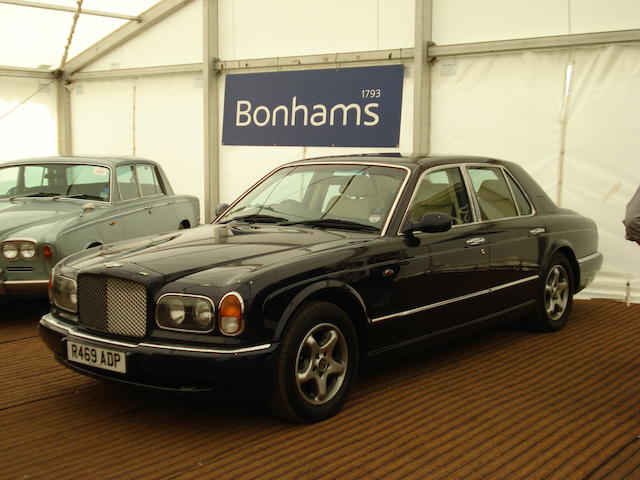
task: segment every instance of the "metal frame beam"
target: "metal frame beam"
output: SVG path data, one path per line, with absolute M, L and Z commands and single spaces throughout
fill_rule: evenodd
M 47 69 L 25 68 L 6 66 L 0 65 L 0 76 L 9 77 L 36 78 L 53 79 L 54 77 L 53 72 Z
M 215 64 L 218 59 L 218 0 L 203 0 L 203 62 L 201 66 L 203 78 L 203 97 L 204 175 L 204 222 L 209 222 L 213 219 L 215 208 L 219 201 L 219 181 L 220 171 L 219 152 L 220 148 L 218 116 L 219 112 L 218 89 L 219 76 L 215 70 Z
M 71 75 L 80 70 L 89 64 L 130 40 L 151 27 L 174 13 L 193 1 L 194 0 L 164 0 L 162 1 L 140 15 L 140 22 L 131 21 L 121 27 L 69 61 L 64 67 L 66 74 Z
M 456 56 L 488 54 L 504 53 L 522 51 L 530 51 L 552 49 L 561 49 L 575 47 L 640 42 L 640 29 L 628 30 L 554 36 L 472 43 L 445 45 L 439 46 L 433 45 L 428 48 L 428 54 L 429 58 Z
M 431 65 L 428 58 L 427 52 L 432 36 L 432 0 L 415 0 L 415 28 L 414 67 L 413 135 L 412 156 L 428 155 L 430 148 L 431 108 Z
M 78 7 L 74 7 L 37 2 L 24 0 L 0 0 L 0 4 L 6 4 L 19 6 L 36 8 L 59 11 L 75 13 Z M 80 10 L 82 14 L 128 20 L 141 21 L 140 17 L 116 13 L 84 9 Z
M 202 63 L 194 63 L 192 64 L 172 65 L 168 66 L 121 69 L 99 71 L 77 72 L 70 77 L 71 81 L 86 81 L 111 79 L 134 78 L 175 74 L 186 73 L 202 73 Z
M 318 66 L 335 67 L 347 64 L 364 63 L 397 62 L 413 59 L 414 51 L 413 47 L 405 49 L 397 49 L 353 52 L 309 55 L 265 58 L 224 61 L 216 61 L 215 66 L 216 72 L 263 70 L 286 70 L 306 68 L 310 66 Z

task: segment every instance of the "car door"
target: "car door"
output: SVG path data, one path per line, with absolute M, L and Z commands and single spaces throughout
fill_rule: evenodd
M 161 212 L 154 211 L 153 198 L 147 198 L 143 197 L 137 178 L 135 166 L 132 164 L 117 166 L 116 173 L 116 178 L 119 194 L 121 200 L 118 205 L 118 209 L 121 216 L 124 227 L 124 238 L 134 238 L 170 230 L 171 228 L 164 227 Z
M 467 169 L 481 218 L 485 226 L 482 234 L 490 245 L 489 286 L 494 290 L 489 297 L 496 311 L 508 309 L 530 301 L 535 297 L 542 247 L 546 231 L 542 217 L 536 216 L 532 206 L 523 190 L 508 171 L 500 166 L 467 166 Z
M 399 236 L 390 241 L 396 242 L 400 255 L 395 280 L 390 286 L 391 301 L 370 311 L 375 332 L 372 336 L 372 349 L 427 336 L 450 329 L 455 329 L 486 314 L 488 306 L 477 307 L 475 296 L 484 289 L 489 263 L 489 253 L 482 225 L 476 222 L 461 169 L 455 166 L 430 169 L 420 177 L 408 208 L 404 222 L 417 221 L 426 213 L 440 212 L 451 216 L 455 224 L 449 231 L 437 233 L 417 232 L 408 236 Z
M 170 231 L 178 229 L 179 223 L 175 206 L 175 199 L 167 195 L 165 188 L 161 181 L 155 166 L 150 164 L 138 163 L 135 167 L 136 176 L 140 187 L 140 191 L 142 198 L 147 200 L 155 226 L 162 231 Z

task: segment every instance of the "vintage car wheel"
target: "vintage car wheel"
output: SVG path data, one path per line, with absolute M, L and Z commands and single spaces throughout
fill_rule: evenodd
M 294 316 L 284 335 L 277 363 L 276 380 L 269 403 L 270 410 L 278 416 L 295 422 L 316 422 L 335 415 L 346 401 L 357 371 L 359 354 L 357 335 L 351 322 L 343 310 L 331 303 L 315 301 L 305 304 Z
M 537 331 L 548 332 L 560 330 L 565 324 L 570 313 L 573 301 L 574 284 L 572 268 L 566 256 L 558 252 L 552 257 L 541 278 L 540 289 L 537 300 L 536 311 L 530 320 L 530 326 Z

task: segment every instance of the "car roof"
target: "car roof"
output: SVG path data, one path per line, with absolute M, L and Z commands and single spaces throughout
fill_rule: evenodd
M 0 163 L 0 167 L 20 165 L 30 164 L 30 165 L 59 163 L 62 164 L 79 164 L 77 165 L 88 164 L 113 168 L 123 164 L 138 163 L 149 163 L 157 166 L 156 162 L 144 158 L 120 156 L 55 156 L 53 157 L 38 157 L 21 159 Z
M 335 163 L 365 163 L 404 166 L 413 169 L 420 167 L 424 168 L 441 165 L 465 163 L 480 163 L 501 164 L 508 165 L 510 162 L 495 159 L 482 156 L 460 155 L 430 155 L 414 157 L 404 156 L 400 154 L 390 153 L 385 154 L 365 154 L 332 156 L 328 156 L 303 159 L 288 163 L 286 165 L 312 164 Z

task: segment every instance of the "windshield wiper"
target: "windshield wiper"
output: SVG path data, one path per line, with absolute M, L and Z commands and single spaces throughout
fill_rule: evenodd
M 258 214 L 251 214 L 249 215 L 239 216 L 219 223 L 224 224 L 234 221 L 242 221 L 248 223 L 275 223 L 286 222 L 289 220 L 286 218 L 268 215 Z
M 63 196 L 59 195 L 52 199 L 57 200 L 61 198 L 82 199 L 91 199 L 101 201 L 105 201 L 102 198 L 94 195 L 84 194 L 76 194 L 72 195 L 65 195 Z
M 41 192 L 37 192 L 35 193 L 28 194 L 22 195 L 15 195 L 9 198 L 10 202 L 11 201 L 16 198 L 35 197 L 53 197 L 61 195 L 58 193 Z
M 280 225 L 288 226 L 295 225 L 300 225 L 323 228 L 331 228 L 355 230 L 376 231 L 381 230 L 377 227 L 347 220 L 331 219 L 311 219 L 309 220 L 293 221 L 281 223 Z

